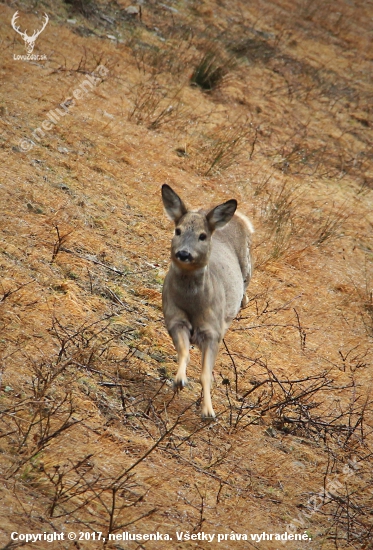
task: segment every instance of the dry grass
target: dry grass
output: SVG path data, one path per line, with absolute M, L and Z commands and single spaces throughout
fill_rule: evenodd
M 133 96 L 133 105 L 128 115 L 128 120 L 133 121 L 137 123 L 146 125 L 148 129 L 153 130 L 159 129 L 161 126 L 172 125 L 174 129 L 178 124 L 183 123 L 185 119 L 189 118 L 189 114 L 180 97 L 182 90 L 180 89 L 174 91 L 163 87 L 152 78 L 150 81 L 141 82 L 135 86 L 132 92 Z
M 11 549 L 10 532 L 102 531 L 104 537 L 117 533 L 169 533 L 174 540 L 163 547 L 207 547 L 211 543 L 177 542 L 176 531 L 216 533 L 281 533 L 290 529 L 311 535 L 310 549 L 370 548 L 372 528 L 372 229 L 371 140 L 372 58 L 368 38 L 371 8 L 338 1 L 333 9 L 320 2 L 226 3 L 143 3 L 141 17 L 128 15 L 126 2 L 45 2 L 39 8 L 54 16 L 35 45 L 35 53 L 46 53 L 48 60 L 29 63 L 13 60 L 13 54 L 24 54 L 24 44 L 9 25 L 16 6 L 2 3 L 0 23 L 3 40 L 2 95 L 0 99 L 0 247 L 1 497 L 2 547 Z M 176 396 L 171 389 L 176 356 L 161 315 L 161 287 L 168 262 L 171 228 L 163 215 L 159 187 L 166 181 L 182 192 L 190 206 L 205 206 L 235 197 L 255 225 L 255 273 L 249 289 L 250 301 L 229 330 L 215 366 L 214 405 L 219 421 L 207 424 L 200 420 L 199 352 L 191 349 L 190 386 Z M 235 67 L 207 93 L 190 84 L 190 76 L 205 51 L 206 38 L 219 46 L 223 61 L 235 57 Z M 32 134 L 100 64 L 110 70 L 38 142 Z M 30 29 L 38 23 L 34 2 L 17 6 Z M 247 541 L 220 541 L 220 548 L 247 548 Z M 138 542 L 107 542 L 107 548 L 138 548 Z M 103 547 L 103 542 L 79 541 L 79 548 Z M 279 543 L 264 540 L 259 547 L 273 550 Z M 69 548 L 69 542 L 55 541 L 52 548 Z M 149 541 L 141 547 L 160 548 L 159 543 Z M 27 152 L 22 146 L 31 140 L 35 145 Z M 32 546 L 45 549 L 45 541 Z
M 197 86 L 205 91 L 211 91 L 216 89 L 221 86 L 230 71 L 236 66 L 236 60 L 232 57 L 228 58 L 224 58 L 215 44 L 209 44 L 198 61 L 192 72 L 190 79 L 191 84 Z

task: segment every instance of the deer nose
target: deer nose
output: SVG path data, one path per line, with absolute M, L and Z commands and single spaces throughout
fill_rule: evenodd
M 190 253 L 189 252 L 185 250 L 181 250 L 176 253 L 176 258 L 183 262 L 192 261 L 192 257 Z

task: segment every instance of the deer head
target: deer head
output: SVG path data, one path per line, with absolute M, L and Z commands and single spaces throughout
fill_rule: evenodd
M 19 33 L 25 42 L 25 45 L 27 53 L 30 54 L 32 53 L 35 45 L 35 42 L 37 38 L 45 28 L 49 20 L 48 16 L 45 12 L 44 17 L 44 22 L 42 28 L 39 30 L 34 32 L 32 36 L 28 36 L 26 32 L 22 32 L 16 24 L 18 16 L 18 11 L 16 11 L 12 19 L 11 23 L 14 30 Z

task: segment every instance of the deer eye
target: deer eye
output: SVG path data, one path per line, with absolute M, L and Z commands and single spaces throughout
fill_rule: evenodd
M 181 235 L 181 231 L 180 228 L 176 228 L 175 231 L 175 235 L 179 236 Z
M 207 236 L 205 233 L 201 233 L 199 236 L 199 240 L 203 241 L 206 240 Z

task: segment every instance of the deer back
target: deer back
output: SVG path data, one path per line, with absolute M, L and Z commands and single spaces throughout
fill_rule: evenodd
M 226 298 L 225 309 L 225 319 L 228 324 L 238 313 L 245 290 L 250 280 L 252 271 L 250 250 L 252 227 L 248 219 L 237 211 L 231 221 L 225 226 L 217 231 L 213 234 L 209 269 L 214 275 L 218 282 L 224 289 L 224 293 Z

